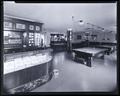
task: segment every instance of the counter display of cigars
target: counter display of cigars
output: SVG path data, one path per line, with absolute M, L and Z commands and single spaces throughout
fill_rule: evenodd
M 52 58 L 53 57 L 49 54 L 50 53 L 48 52 L 52 50 L 46 50 L 42 51 L 41 50 L 39 51 L 25 52 L 18 53 L 8 54 L 6 55 L 5 53 L 4 60 L 4 67 L 3 65 L 4 69 L 3 70 L 4 74 L 6 74 L 20 70 L 34 66 L 35 66 L 49 62 Z

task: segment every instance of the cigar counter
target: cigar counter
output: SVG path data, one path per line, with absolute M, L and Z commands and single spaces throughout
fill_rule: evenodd
M 4 89 L 11 93 L 24 92 L 29 92 L 34 89 L 44 84 L 50 80 L 52 78 L 53 74 L 53 67 L 52 63 L 53 59 L 52 54 L 53 50 L 49 48 L 48 49 L 40 50 L 29 51 L 25 52 L 21 52 L 9 54 L 4 54 L 4 66 L 3 85 Z

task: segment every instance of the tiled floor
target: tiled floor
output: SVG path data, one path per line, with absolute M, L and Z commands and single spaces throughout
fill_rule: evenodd
M 49 82 L 45 84 L 40 87 L 39 87 L 32 91 L 33 92 L 77 92 L 75 91 L 80 92 L 93 92 L 110 91 L 114 90 L 115 87 L 116 89 L 117 81 L 117 63 L 116 52 L 108 56 L 109 55 L 105 55 L 104 61 L 103 59 L 94 59 L 94 61 L 92 65 L 92 67 L 88 67 L 84 65 L 79 63 L 72 60 L 71 61 L 70 55 L 65 52 L 58 52 L 60 53 L 56 53 L 54 57 L 54 67 L 59 70 L 59 74 L 58 77 L 54 76 L 53 77 Z

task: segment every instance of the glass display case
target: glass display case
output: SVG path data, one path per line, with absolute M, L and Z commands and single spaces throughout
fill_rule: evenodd
M 35 88 L 48 81 L 51 77 L 53 73 L 52 72 L 53 67 L 52 62 L 52 49 L 48 49 L 44 50 L 37 50 L 28 52 L 24 52 L 9 54 L 4 54 L 3 73 L 3 84 L 5 88 L 11 92 L 25 92 L 29 91 L 33 89 L 32 86 L 37 86 L 33 88 Z M 10 82 L 17 82 L 11 84 Z M 31 87 L 30 87 L 29 83 L 30 84 L 31 82 Z M 40 79 L 40 82 L 39 80 L 37 79 Z M 21 89 L 22 86 L 22 91 Z M 35 80 L 36 82 L 35 84 Z M 42 80 L 44 81 L 41 81 Z

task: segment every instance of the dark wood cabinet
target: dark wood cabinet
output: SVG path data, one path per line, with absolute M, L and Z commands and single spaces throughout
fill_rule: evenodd
M 4 16 L 4 51 L 5 53 L 9 53 L 23 51 L 36 50 L 38 46 L 38 48 L 43 47 L 41 46 L 41 40 L 35 40 L 40 38 L 41 39 L 40 35 L 39 38 L 34 35 L 39 34 L 42 32 L 42 27 L 43 23 L 31 21 L 26 20 L 14 17 Z M 12 36 L 14 35 L 14 37 L 17 37 L 19 34 L 20 38 L 21 39 L 16 38 L 18 39 L 15 38 L 13 39 L 12 40 L 10 36 Z M 7 43 L 12 43 L 12 42 L 16 44 L 9 44 Z M 18 43 L 21 42 L 21 44 Z M 40 44 L 36 44 L 39 43 L 40 43 Z M 11 35 L 9 36 L 7 35 Z
M 7 89 L 9 90 L 10 89 L 16 88 L 27 83 L 32 82 L 38 79 L 39 78 L 46 76 L 50 73 L 51 71 L 52 73 L 52 69 L 51 66 L 52 68 L 51 63 L 53 61 L 48 61 L 50 62 L 46 62 L 46 63 L 35 66 L 25 69 L 17 71 L 7 74 L 3 76 L 4 80 L 3 78 L 3 86 Z M 47 73 L 48 71 L 48 74 Z

